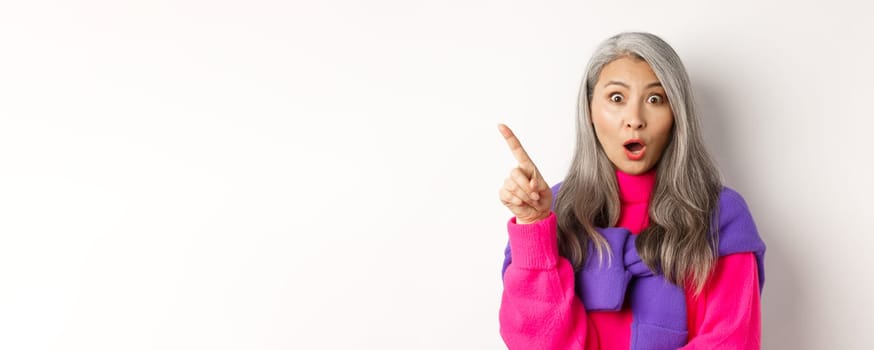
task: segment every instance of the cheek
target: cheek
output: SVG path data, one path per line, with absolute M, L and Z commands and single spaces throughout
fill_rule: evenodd
M 590 115 L 596 134 L 601 142 L 603 142 L 603 137 L 610 137 L 606 131 L 608 128 L 608 117 L 603 107 L 599 104 L 593 103 L 590 109 Z
M 622 128 L 622 124 L 623 116 L 628 113 L 627 109 L 623 107 L 610 104 L 606 102 L 599 103 L 592 103 L 590 110 L 593 122 L 599 124 L 602 129 L 611 133 L 615 133 Z
M 658 137 L 661 141 L 662 148 L 669 142 L 671 135 L 673 123 L 673 116 L 670 114 L 663 118 L 664 122 L 657 124 L 654 128 L 658 135 Z

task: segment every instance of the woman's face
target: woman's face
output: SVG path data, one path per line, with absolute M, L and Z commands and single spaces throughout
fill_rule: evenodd
M 630 57 L 622 57 L 609 63 L 602 68 L 590 102 L 591 117 L 597 137 L 607 156 L 616 168 L 626 173 L 635 175 L 647 172 L 658 162 L 669 140 L 673 124 L 673 114 L 667 99 L 666 93 L 655 74 L 646 61 Z

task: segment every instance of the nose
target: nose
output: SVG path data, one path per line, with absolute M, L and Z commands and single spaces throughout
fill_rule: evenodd
M 635 111 L 629 114 L 625 122 L 625 127 L 633 129 L 642 129 L 647 125 L 641 116 L 641 112 Z
M 625 125 L 628 127 L 632 129 L 642 129 L 644 125 L 643 122 L 638 119 L 636 120 L 631 120 Z

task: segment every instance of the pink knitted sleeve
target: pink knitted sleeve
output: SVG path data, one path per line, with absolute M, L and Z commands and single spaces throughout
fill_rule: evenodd
M 694 329 L 690 329 L 690 342 L 680 349 L 759 349 L 761 336 L 760 295 L 758 284 L 758 273 L 755 256 L 750 252 L 727 255 L 720 258 L 714 271 L 706 285 L 702 297 L 706 298 L 706 305 L 699 319 L 695 320 Z
M 509 242 L 512 253 L 512 261 L 507 268 L 503 278 L 504 286 L 499 314 L 501 336 L 509 349 L 597 349 L 597 338 L 594 331 L 587 332 L 588 325 L 585 309 L 574 291 L 574 273 L 571 263 L 558 254 L 556 216 L 552 211 L 547 218 L 530 224 L 517 224 L 515 216 L 508 221 Z M 587 340 L 587 333 L 591 335 Z

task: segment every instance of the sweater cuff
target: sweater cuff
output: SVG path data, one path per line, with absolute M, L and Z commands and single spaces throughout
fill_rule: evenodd
M 527 224 L 517 224 L 515 216 L 510 219 L 507 224 L 509 236 L 509 242 L 512 255 L 512 263 L 518 267 L 530 269 L 547 269 L 555 267 L 558 258 L 557 225 L 557 220 L 554 212 L 550 211 L 549 216 L 536 222 Z

